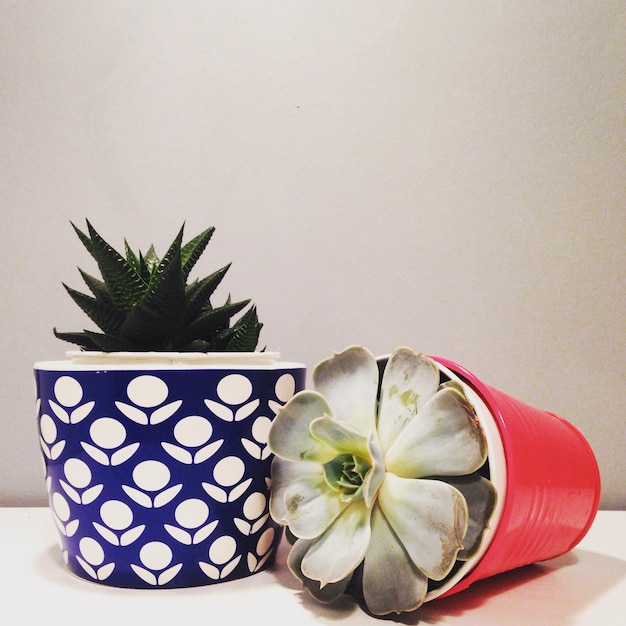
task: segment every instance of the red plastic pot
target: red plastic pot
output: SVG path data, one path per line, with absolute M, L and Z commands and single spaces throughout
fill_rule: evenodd
M 491 433 L 489 456 L 491 476 L 499 492 L 499 500 L 483 550 L 476 561 L 461 574 L 462 578 L 430 595 L 430 599 L 446 596 L 464 590 L 476 581 L 532 563 L 557 557 L 573 549 L 581 540 L 591 526 L 598 508 L 600 495 L 600 479 L 598 465 L 590 445 L 573 425 L 553 413 L 535 408 L 487 385 L 461 366 L 442 358 L 431 357 L 469 387 L 478 403 L 488 410 L 494 424 L 484 424 Z

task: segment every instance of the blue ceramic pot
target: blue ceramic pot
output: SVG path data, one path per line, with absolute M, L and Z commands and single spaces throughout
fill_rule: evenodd
M 58 530 L 62 553 L 69 570 L 81 578 L 113 586 L 137 588 L 161 588 L 205 585 L 249 576 L 271 565 L 280 537 L 280 529 L 268 514 L 271 455 L 267 446 L 267 432 L 277 409 L 305 385 L 305 367 L 300 364 L 262 362 L 237 366 L 224 362 L 208 366 L 193 360 L 176 364 L 133 362 L 126 364 L 88 362 L 82 364 L 65 361 L 36 363 L 35 368 L 38 425 L 51 512 Z

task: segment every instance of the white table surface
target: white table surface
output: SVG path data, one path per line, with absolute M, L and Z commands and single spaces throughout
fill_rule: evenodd
M 48 508 L 0 508 L 0 625 L 15 626 L 43 624 L 69 626 L 128 625 L 137 624 L 153 626 L 221 626 L 227 624 L 241 625 L 304 626 L 311 624 L 358 625 L 391 623 L 370 617 L 348 598 L 331 607 L 318 604 L 303 591 L 285 566 L 287 547 L 283 542 L 273 569 L 236 581 L 186 589 L 160 590 L 133 590 L 112 588 L 78 579 L 65 570 L 58 546 L 53 523 Z M 403 624 L 429 624 L 495 625 L 621 626 L 626 624 L 626 511 L 601 511 L 588 534 L 575 550 L 559 558 L 525 567 L 475 584 L 467 590 L 451 597 L 426 603 L 417 611 L 400 618 Z

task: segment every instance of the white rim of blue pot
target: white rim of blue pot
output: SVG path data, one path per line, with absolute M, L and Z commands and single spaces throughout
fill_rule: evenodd
M 268 369 L 304 367 L 301 363 L 280 362 L 280 352 L 215 352 L 211 353 L 149 352 L 120 352 L 70 351 L 66 353 L 68 360 L 48 361 L 35 362 L 34 369 L 60 370 L 69 368 L 89 370 L 100 369 L 161 369 L 166 368 L 195 369 L 211 368 L 222 369 L 235 368 L 248 369 Z
M 467 396 L 475 410 L 486 437 L 488 449 L 488 459 L 490 475 L 490 479 L 496 489 L 497 497 L 495 508 L 485 533 L 479 551 L 462 565 L 459 570 L 439 587 L 433 590 L 426 595 L 425 601 L 436 599 L 451 589 L 473 570 L 489 548 L 501 520 L 506 494 L 507 479 L 506 472 L 506 464 L 503 445 L 496 422 L 487 406 L 478 394 L 466 383 L 452 371 L 438 362 L 435 363 L 445 375 L 461 384 Z

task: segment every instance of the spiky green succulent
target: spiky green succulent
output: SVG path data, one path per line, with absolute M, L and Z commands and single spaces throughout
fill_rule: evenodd
M 261 328 L 254 304 L 250 307 L 233 323 L 233 317 L 245 309 L 251 300 L 231 302 L 230 295 L 223 306 L 213 307 L 210 299 L 231 265 L 224 266 L 208 276 L 188 283 L 189 274 L 208 244 L 215 229 L 211 226 L 183 246 L 184 224 L 161 260 L 151 245 L 145 256 L 140 250 L 136 255 L 125 240 L 125 255 L 121 254 L 104 240 L 87 220 L 87 235 L 71 223 L 78 237 L 97 263 L 102 279 L 95 278 L 79 268 L 81 275 L 91 294 L 85 294 L 63 284 L 70 296 L 98 327 L 101 332 L 86 330 L 79 332 L 53 332 L 57 338 L 79 345 L 83 350 L 111 352 L 126 351 L 227 352 L 250 352 L 256 349 Z

